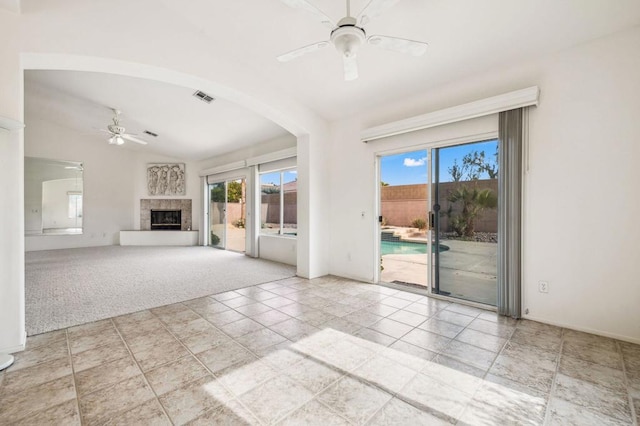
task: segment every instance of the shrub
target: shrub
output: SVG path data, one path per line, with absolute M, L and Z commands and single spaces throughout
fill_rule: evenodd
M 381 226 L 383 227 L 387 226 L 387 220 L 384 216 L 382 217 Z
M 212 232 L 211 233 L 211 245 L 218 245 L 220 241 L 220 239 L 217 235 Z
M 411 222 L 411 226 L 420 230 L 423 230 L 427 228 L 427 224 L 425 219 L 421 218 L 416 218 Z
M 238 228 L 245 228 L 245 220 L 244 218 L 240 218 L 238 219 L 232 223 L 233 225 L 234 226 Z

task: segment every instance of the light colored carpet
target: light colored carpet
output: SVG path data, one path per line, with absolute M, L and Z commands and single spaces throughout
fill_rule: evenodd
M 240 288 L 295 276 L 295 267 L 259 259 L 253 259 L 242 254 L 205 247 L 156 247 L 108 246 L 103 247 L 26 252 L 26 326 L 28 335 L 32 335 L 164 305 Z

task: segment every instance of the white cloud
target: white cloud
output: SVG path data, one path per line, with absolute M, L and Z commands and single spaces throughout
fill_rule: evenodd
M 417 159 L 409 158 L 405 158 L 403 164 L 407 167 L 413 167 L 424 166 L 426 163 L 427 157 L 422 157 L 424 158 Z

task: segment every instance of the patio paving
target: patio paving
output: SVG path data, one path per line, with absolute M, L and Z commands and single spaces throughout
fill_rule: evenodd
M 450 249 L 440 253 L 440 292 L 447 292 L 450 296 L 495 306 L 496 302 L 497 266 L 497 244 L 480 242 L 453 240 L 441 240 L 441 244 L 447 245 Z M 384 267 L 381 276 L 382 282 L 403 282 L 428 287 L 428 254 L 413 254 L 409 255 L 397 254 L 382 255 L 382 263 Z

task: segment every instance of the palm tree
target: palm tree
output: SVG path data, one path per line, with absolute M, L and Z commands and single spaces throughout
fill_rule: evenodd
M 497 208 L 497 197 L 491 189 L 484 189 L 480 190 L 474 186 L 473 188 L 469 188 L 466 184 L 462 184 L 450 193 L 447 198 L 450 203 L 455 203 L 460 202 L 462 206 L 461 212 L 455 216 L 452 215 L 452 205 L 450 204 L 447 214 L 451 219 L 452 228 L 458 236 L 462 236 L 470 238 L 474 236 L 475 230 L 475 220 L 480 217 L 482 212 L 488 208 Z

